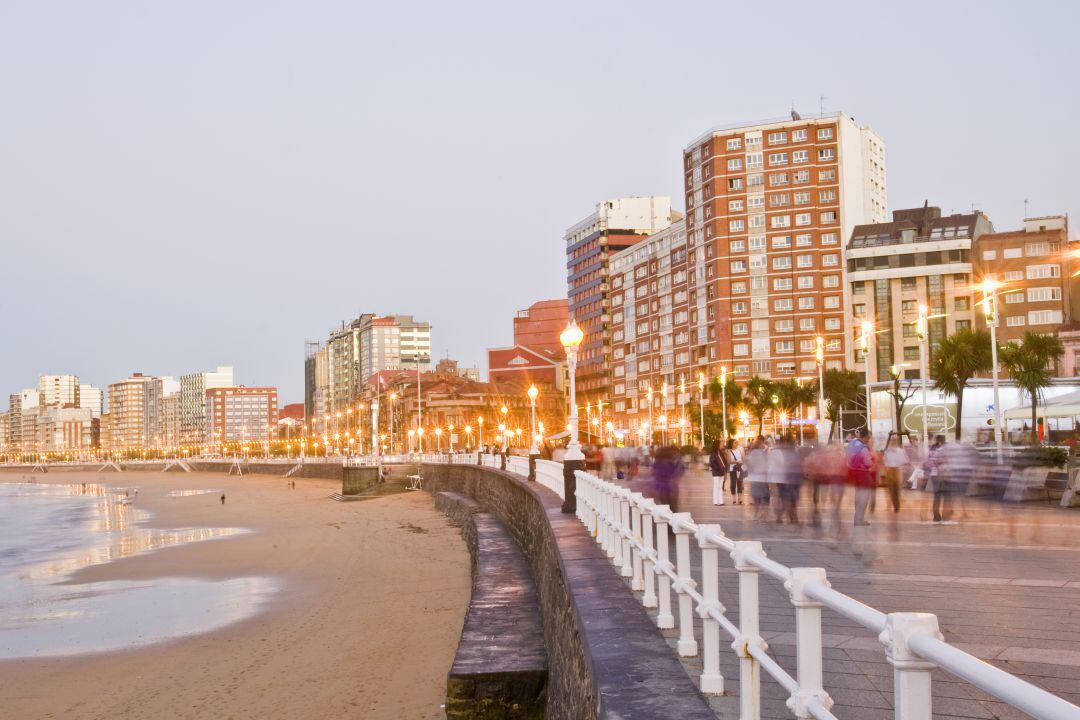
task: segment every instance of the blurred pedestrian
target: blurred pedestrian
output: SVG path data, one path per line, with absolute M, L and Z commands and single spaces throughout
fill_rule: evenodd
M 900 507 L 900 489 L 903 478 L 904 471 L 908 461 L 907 454 L 900 445 L 902 436 L 895 435 L 897 442 L 893 444 L 893 436 L 888 439 L 884 455 L 885 483 L 894 511 L 899 513 Z
M 869 446 L 870 433 L 864 428 L 859 430 L 855 438 L 848 444 L 845 454 L 849 482 L 855 489 L 855 503 L 854 526 L 868 526 L 865 515 L 871 496 L 875 489 L 876 480 L 875 465 L 873 456 Z
M 938 435 L 930 447 L 924 465 L 924 473 L 927 478 L 926 488 L 933 493 L 932 509 L 934 523 L 940 523 L 948 515 L 949 511 L 947 467 L 946 468 L 943 455 L 944 441 L 944 436 Z
M 657 450 L 653 464 L 653 486 L 655 499 L 658 504 L 668 505 L 674 513 L 676 510 L 679 481 L 684 471 L 681 453 L 676 447 L 666 446 Z
M 730 490 L 733 504 L 743 504 L 742 494 L 743 490 L 743 480 L 745 473 L 743 462 L 744 457 L 742 449 L 737 441 L 730 438 L 724 451 L 725 460 L 728 470 L 728 475 L 730 482 Z
M 768 455 L 769 451 L 763 436 L 759 436 L 747 453 L 746 465 L 748 473 L 749 493 L 754 509 L 754 517 L 758 520 L 767 519 L 767 515 L 769 500 L 769 474 Z
M 709 457 L 709 463 L 710 473 L 712 477 L 712 503 L 717 506 L 724 505 L 724 486 L 728 472 L 727 461 L 723 452 L 719 441 L 714 441 Z

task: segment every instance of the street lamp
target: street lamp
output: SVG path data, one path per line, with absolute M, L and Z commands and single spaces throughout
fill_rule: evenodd
M 704 408 L 705 376 L 704 372 L 699 372 L 698 384 L 699 390 L 699 422 L 700 440 L 702 451 L 705 447 L 704 428 Z
M 922 418 L 922 453 L 924 457 L 928 456 L 929 445 L 928 440 L 928 419 L 927 394 L 928 360 L 927 344 L 928 340 L 928 307 L 924 304 L 920 304 L 918 318 L 916 322 L 916 334 L 919 342 L 920 358 L 920 375 Z
M 872 433 L 871 410 L 870 356 L 872 344 L 871 340 L 873 333 L 873 325 L 870 321 L 864 320 L 861 324 L 862 335 L 860 339 L 860 348 L 864 353 L 865 380 L 866 390 L 866 429 L 868 433 Z
M 728 431 L 726 421 L 726 366 L 721 366 L 721 373 L 720 377 L 722 396 L 722 436 L 726 442 L 728 439 Z
M 686 446 L 686 437 L 685 437 L 687 421 L 685 408 L 687 395 L 686 396 L 685 374 L 680 374 L 679 399 L 681 417 L 680 424 L 680 446 Z
M 435 427 L 436 443 L 436 452 L 441 452 L 441 436 L 443 431 L 441 427 Z
M 651 385 L 647 389 L 648 409 L 648 430 L 649 428 L 648 445 L 651 447 L 652 443 L 653 413 L 653 389 Z
M 424 428 L 421 426 L 416 429 L 417 436 L 418 450 L 421 454 L 423 451 L 423 442 Z
M 391 392 L 388 397 L 389 397 L 389 438 L 388 451 L 392 454 L 394 450 L 394 416 L 395 402 L 398 396 L 396 392 Z
M 531 431 L 532 441 L 530 449 L 530 455 L 538 455 L 539 453 L 536 436 L 536 400 L 539 394 L 538 388 L 533 384 L 528 389 L 527 394 L 530 400 L 531 410 Z
M 825 357 L 825 340 L 821 335 L 816 338 L 815 360 L 817 365 L 819 386 L 818 398 L 817 419 L 818 441 L 819 446 L 826 444 L 826 438 L 824 434 L 825 410 L 825 402 L 823 376 Z
M 1002 423 L 999 393 L 999 375 L 996 331 L 999 321 L 997 302 L 997 290 L 1001 287 L 1001 283 L 992 278 L 988 278 L 978 287 L 983 294 L 983 309 L 991 337 L 993 391 L 994 401 L 995 423 L 994 431 L 995 439 L 997 464 L 1001 465 L 1003 461 L 1002 432 L 1001 427 Z M 1031 398 L 1034 406 L 1035 398 Z M 960 423 L 960 417 L 956 421 Z
M 560 335 L 560 341 L 566 353 L 569 372 L 570 395 L 569 402 L 570 411 L 569 424 L 570 434 L 565 459 L 571 461 L 584 461 L 584 456 L 581 451 L 578 434 L 578 415 L 576 401 L 576 379 L 577 351 L 584 337 L 584 333 L 572 319 Z M 568 491 L 566 496 L 571 497 Z
M 484 420 L 483 416 L 478 416 L 477 420 L 478 428 L 478 446 L 482 448 L 483 446 L 483 430 Z

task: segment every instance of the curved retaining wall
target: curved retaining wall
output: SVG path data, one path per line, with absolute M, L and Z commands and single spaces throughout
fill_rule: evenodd
M 658 630 L 575 515 L 561 513 L 561 499 L 546 488 L 509 473 L 481 466 L 424 464 L 424 488 L 432 492 L 452 491 L 472 498 L 503 523 L 526 556 L 537 587 L 549 661 L 547 714 L 553 720 L 615 720 L 716 720 L 714 715 Z

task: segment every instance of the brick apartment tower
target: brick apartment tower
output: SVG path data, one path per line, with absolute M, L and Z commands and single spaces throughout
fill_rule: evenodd
M 612 401 L 611 337 L 609 259 L 615 253 L 639 242 L 647 236 L 665 228 L 674 220 L 668 197 L 628 197 L 600 202 L 595 212 L 567 230 L 564 236 L 567 260 L 569 312 L 584 332 L 584 339 L 579 349 L 576 377 L 577 402 L 583 406 L 603 401 L 605 408 L 610 408 Z
M 883 222 L 888 218 L 884 143 L 872 130 L 840 112 L 804 118 L 793 113 L 789 119 L 716 128 L 697 138 L 683 152 L 690 272 L 703 272 L 704 283 L 690 294 L 690 329 L 698 344 L 690 360 L 696 368 L 704 362 L 711 377 L 726 365 L 739 382 L 756 375 L 778 379 L 816 376 L 815 338 L 821 334 L 831 344 L 826 356 L 827 367 L 842 367 L 851 333 L 850 302 L 846 294 L 844 245 L 856 225 Z
M 975 274 L 977 283 L 992 278 L 1002 284 L 998 292 L 999 326 L 997 330 L 998 343 L 1004 344 L 1021 339 L 1026 331 L 1048 334 L 1057 333 L 1062 327 L 1080 320 L 1080 294 L 1074 274 L 1078 268 L 1072 253 L 1080 243 L 1069 242 L 1067 215 L 1026 218 L 1022 230 L 982 234 L 975 243 Z M 976 317 L 977 327 L 986 329 L 985 313 L 979 312 Z M 976 291 L 976 301 L 982 296 Z

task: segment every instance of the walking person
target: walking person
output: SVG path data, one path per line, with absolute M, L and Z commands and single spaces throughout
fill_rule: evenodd
M 728 474 L 728 468 L 725 453 L 722 449 L 719 441 L 714 441 L 709 458 L 709 466 L 712 478 L 712 501 L 713 505 L 720 506 L 724 505 L 724 487 L 726 478 Z
M 869 522 L 865 520 L 865 514 L 876 485 L 875 463 L 869 446 L 870 438 L 869 432 L 863 427 L 847 447 L 845 456 L 850 484 L 855 488 L 855 503 L 854 526 L 868 526 Z
M 222 505 L 224 505 L 226 500 L 226 496 L 224 491 L 220 497 L 220 501 Z
M 742 494 L 743 490 L 743 481 L 745 470 L 743 463 L 743 450 L 735 440 L 729 439 L 724 451 L 725 461 L 727 466 L 733 504 L 743 504 Z
M 900 445 L 902 436 L 896 435 L 897 442 L 893 444 L 890 436 L 884 455 L 885 482 L 894 512 L 898 513 L 900 509 L 900 487 L 903 480 L 903 473 L 908 460 L 907 454 Z
M 747 454 L 746 464 L 748 472 L 749 490 L 751 501 L 754 506 L 754 519 L 759 520 L 767 519 L 768 506 L 769 502 L 768 449 L 763 437 L 759 436 Z

